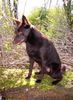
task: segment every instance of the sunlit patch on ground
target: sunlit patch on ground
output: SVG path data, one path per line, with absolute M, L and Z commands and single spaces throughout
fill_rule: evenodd
M 31 87 L 32 88 L 36 88 L 34 87 L 44 90 L 48 90 L 55 89 L 55 86 L 52 86 L 51 81 L 52 83 L 52 78 L 47 75 L 44 76 L 44 78 L 40 84 L 36 84 L 36 82 L 35 82 L 37 78 L 38 77 L 34 74 L 35 72 L 35 70 L 33 70 L 32 77 L 28 80 L 25 79 L 25 78 L 28 73 L 28 69 L 6 69 L 0 68 L 0 87 L 1 89 L 5 87 L 6 89 L 11 88 L 19 87 L 24 86 Z M 66 72 L 63 79 L 58 85 L 58 86 L 66 88 L 69 88 L 73 87 L 73 72 L 71 71 L 67 71 L 69 72 Z
M 64 76 L 63 81 L 62 79 L 61 85 L 65 87 L 65 88 L 69 88 L 73 87 L 73 71 L 67 71 Z

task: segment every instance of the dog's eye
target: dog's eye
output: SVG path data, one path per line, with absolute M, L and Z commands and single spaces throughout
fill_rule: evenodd
M 30 29 L 30 25 L 25 25 L 24 28 L 28 29 L 29 27 Z
M 18 29 L 17 32 L 20 32 L 20 29 Z

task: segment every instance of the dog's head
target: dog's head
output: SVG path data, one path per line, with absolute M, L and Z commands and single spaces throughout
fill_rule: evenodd
M 15 44 L 21 44 L 22 42 L 26 42 L 27 40 L 27 38 L 30 32 L 30 25 L 28 21 L 24 15 L 22 17 L 22 22 L 18 21 L 16 21 L 17 25 L 17 27 L 15 31 L 15 34 L 13 42 Z

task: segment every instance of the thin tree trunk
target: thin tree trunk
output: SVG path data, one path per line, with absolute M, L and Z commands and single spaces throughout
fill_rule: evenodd
M 49 8 L 50 8 L 52 0 L 50 0 L 49 3 Z
M 11 2 L 12 1 L 8 0 L 8 4 L 10 12 L 11 17 L 12 15 L 12 11 Z
M 18 18 L 17 9 L 18 4 L 17 6 L 17 4 L 18 0 L 14 0 L 14 17 L 17 18 Z
M 6 5 L 5 0 L 2 0 L 2 13 L 4 17 L 7 15 L 6 12 Z
M 64 5 L 63 3 L 65 11 L 67 17 L 67 21 L 69 25 L 69 28 L 72 29 L 71 16 L 71 0 L 63 0 Z

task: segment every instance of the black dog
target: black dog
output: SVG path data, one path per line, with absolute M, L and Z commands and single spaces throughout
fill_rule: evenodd
M 16 34 L 14 38 L 14 43 L 17 44 L 19 43 L 20 45 L 23 41 L 24 42 L 26 43 L 26 47 L 27 53 L 29 57 L 30 63 L 29 73 L 27 77 L 25 78 L 29 79 L 31 76 L 34 62 L 37 62 L 39 65 L 41 69 L 39 73 L 40 73 L 38 79 L 35 81 L 38 83 L 40 83 L 44 75 L 44 74 L 48 74 L 54 79 L 56 79 L 51 83 L 53 84 L 57 84 L 60 80 L 61 82 L 63 75 L 62 77 L 63 72 L 62 74 L 61 62 L 58 54 L 52 42 L 47 39 L 47 38 L 43 36 L 41 32 L 40 32 L 35 28 L 31 26 L 25 16 L 23 14 L 22 18 L 22 22 L 16 21 L 18 26 L 15 33 Z M 47 70 L 49 67 L 49 73 Z

